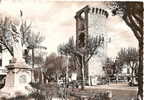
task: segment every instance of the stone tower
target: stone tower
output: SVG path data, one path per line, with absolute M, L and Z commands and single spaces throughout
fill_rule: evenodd
M 91 78 L 94 82 L 92 82 L 96 84 L 96 79 L 98 77 L 103 75 L 104 73 L 102 69 L 102 66 L 104 61 L 106 57 L 107 41 L 106 27 L 105 27 L 108 16 L 108 12 L 106 10 L 99 8 L 88 6 L 87 6 L 76 12 L 75 20 L 76 18 L 76 45 L 77 49 L 86 49 L 87 42 L 88 36 L 92 36 L 94 37 L 98 35 L 100 35 L 104 36 L 104 43 L 103 47 L 98 48 L 99 53 L 98 54 L 93 56 L 89 62 L 85 69 L 85 79 L 88 79 L 90 83 Z

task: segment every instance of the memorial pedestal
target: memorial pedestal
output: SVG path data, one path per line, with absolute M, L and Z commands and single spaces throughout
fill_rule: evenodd
M 11 97 L 19 95 L 26 95 L 30 93 L 31 91 L 28 89 L 32 89 L 29 84 L 31 81 L 31 68 L 29 67 L 28 66 L 24 61 L 18 61 L 10 63 L 7 67 L 8 71 L 6 78 L 6 80 L 4 88 L 3 87 L 0 91 L 2 91 L 0 92 L 9 97 Z

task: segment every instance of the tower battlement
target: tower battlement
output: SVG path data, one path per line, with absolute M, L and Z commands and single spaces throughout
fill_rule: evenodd
M 108 17 L 109 16 L 107 11 L 103 9 L 99 8 L 91 7 L 89 7 L 89 13 L 95 14 L 99 14 L 105 16 L 107 19 Z
M 98 14 L 106 17 L 107 19 L 109 15 L 108 13 L 109 12 L 104 9 L 96 7 L 92 7 L 88 5 L 86 6 L 77 12 L 76 13 L 75 19 L 76 18 L 82 14 L 83 13 L 96 14 Z

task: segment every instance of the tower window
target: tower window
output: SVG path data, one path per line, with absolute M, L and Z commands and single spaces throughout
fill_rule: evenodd
M 85 19 L 85 13 L 83 11 L 80 16 L 80 18 Z
M 86 34 L 82 33 L 79 35 L 79 42 L 80 40 L 79 45 L 80 47 L 84 47 L 85 45 L 85 35 Z
M 85 29 L 85 26 L 83 21 L 82 23 L 81 21 L 79 30 L 81 31 Z

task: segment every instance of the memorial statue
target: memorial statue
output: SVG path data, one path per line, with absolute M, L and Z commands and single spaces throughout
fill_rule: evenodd
M 13 33 L 12 31 L 13 37 L 13 48 L 14 58 L 15 58 L 17 62 L 23 62 L 24 61 L 23 56 L 23 52 L 22 39 L 22 34 L 18 32 L 17 33 L 17 29 L 16 26 L 12 25 L 12 29 Z

